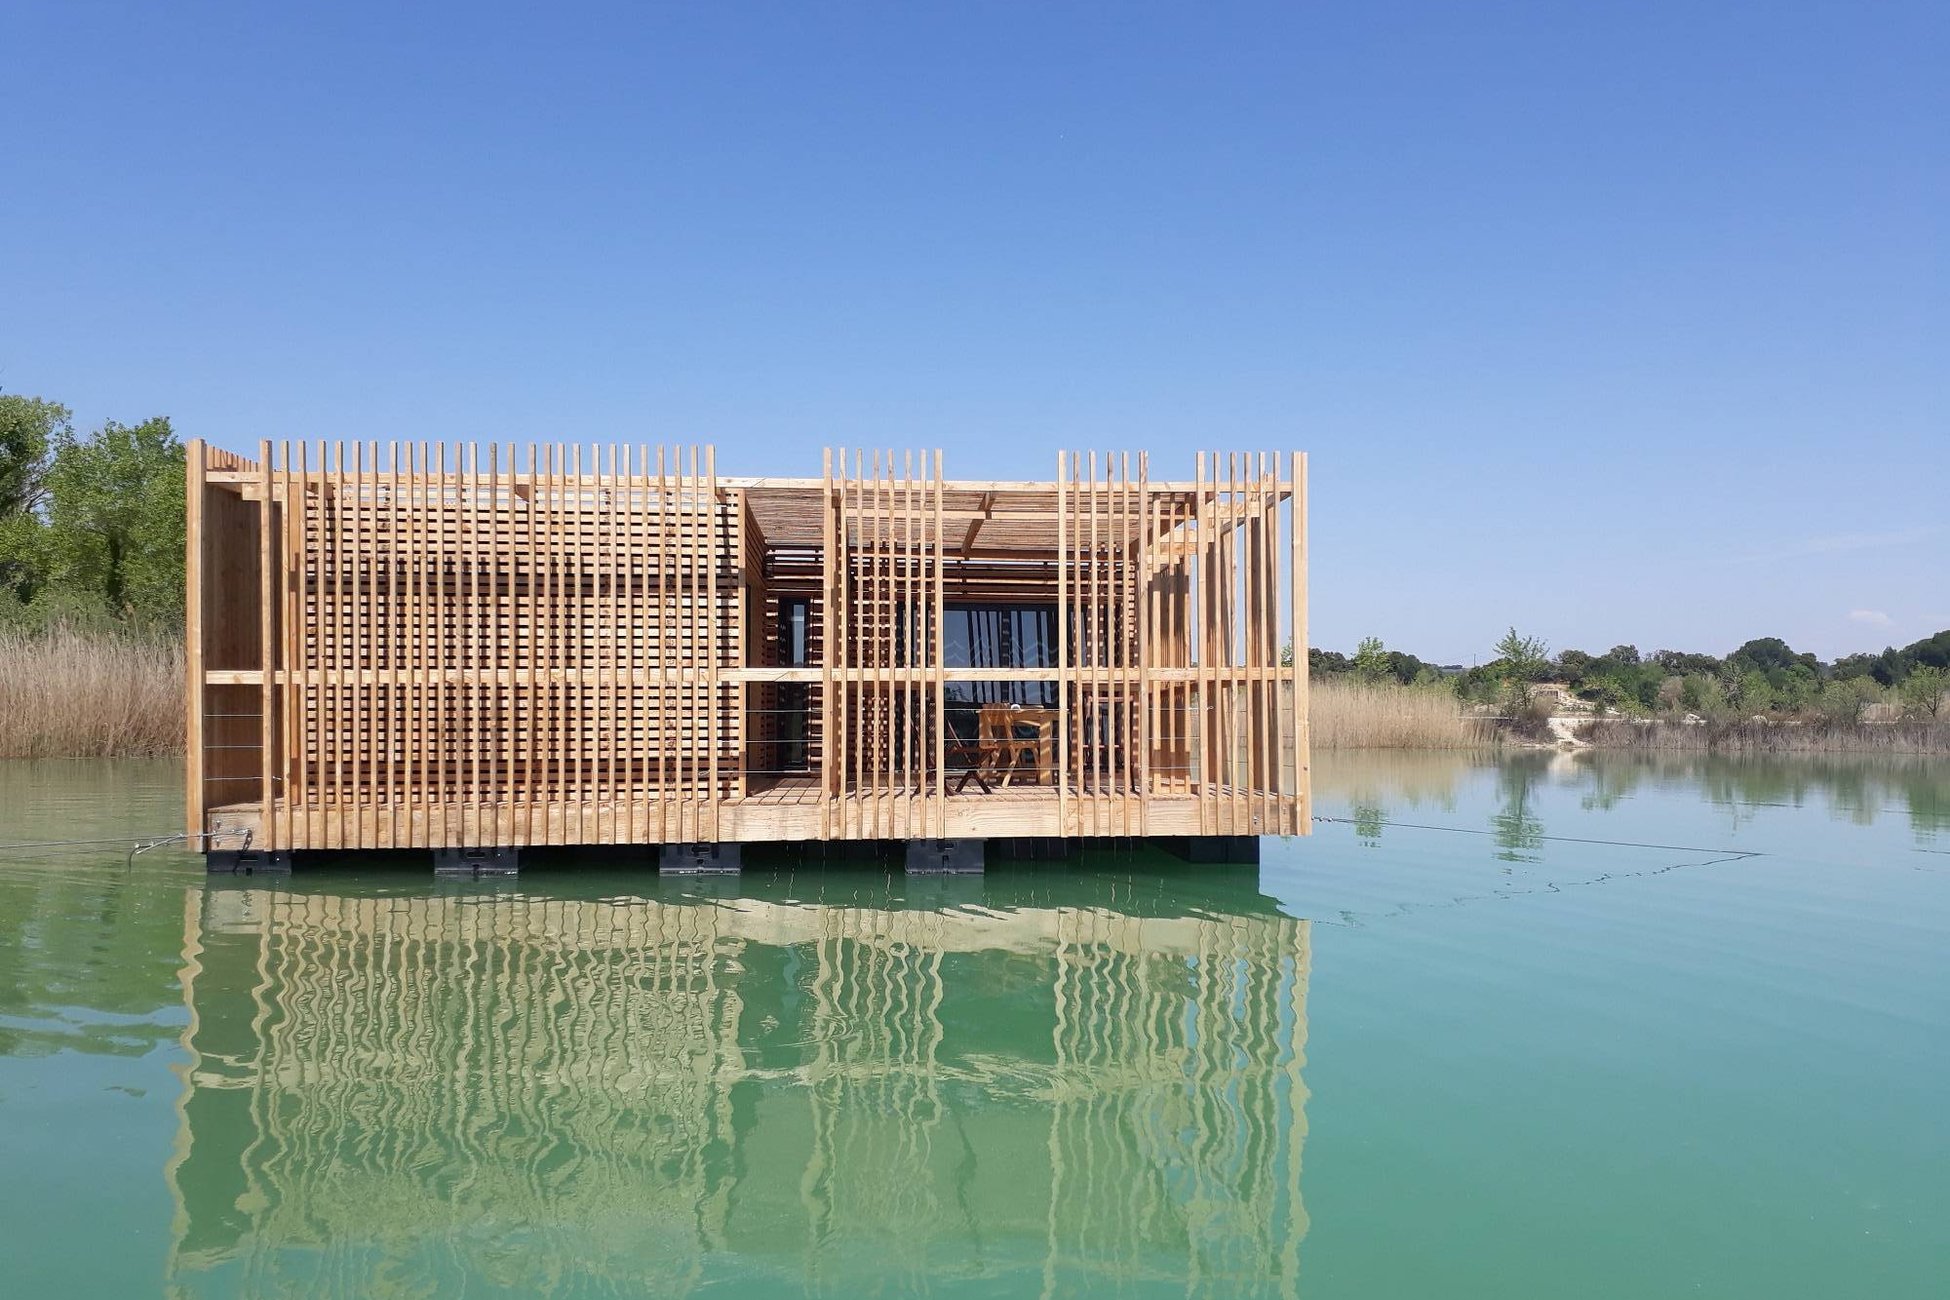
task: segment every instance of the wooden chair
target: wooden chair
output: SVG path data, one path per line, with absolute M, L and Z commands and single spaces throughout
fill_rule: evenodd
M 961 794 L 971 779 L 977 783 L 983 794 L 992 793 L 992 788 L 984 775 L 985 769 L 992 770 L 999 766 L 1002 757 L 1000 747 L 987 743 L 979 733 L 973 740 L 965 736 L 949 721 L 946 726 L 945 745 L 945 760 L 948 771 L 960 770 L 961 776 L 951 793 Z
M 1029 708 L 1018 705 L 992 704 L 983 706 L 979 714 L 981 743 L 996 748 L 1001 760 L 1002 785 L 1007 788 L 1026 755 L 1031 755 L 1036 784 L 1055 784 L 1055 734 L 1057 715 L 1055 709 Z

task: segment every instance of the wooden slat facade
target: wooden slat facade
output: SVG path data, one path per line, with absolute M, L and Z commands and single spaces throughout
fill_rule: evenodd
M 1305 456 L 1199 453 L 1191 480 L 1155 480 L 1147 455 L 1062 453 L 1048 482 L 948 480 L 941 452 L 828 452 L 817 479 L 720 477 L 712 448 L 264 443 L 255 462 L 193 442 L 189 450 L 189 830 L 264 849 L 364 849 L 782 840 L 1305 834 L 1310 824 L 1305 653 L 1281 663 L 1286 644 L 1305 645 Z M 1055 706 L 1055 772 L 985 793 L 960 781 L 955 742 L 976 704 L 1016 694 Z M 1034 663 L 976 662 L 996 647 L 950 647 L 949 630 L 1024 609 L 1043 632 Z

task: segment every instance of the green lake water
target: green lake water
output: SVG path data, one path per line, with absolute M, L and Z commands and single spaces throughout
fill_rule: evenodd
M 1742 760 L 1327 754 L 1318 764 L 1316 835 L 1266 843 L 1261 867 L 1190 867 L 1147 853 L 993 867 L 982 879 L 906 879 L 863 864 L 685 883 L 610 868 L 534 866 L 506 885 L 437 885 L 427 869 L 329 866 L 283 878 L 205 879 L 199 860 L 167 850 L 0 848 L 0 1295 L 37 1296 L 1158 1295 L 1357 1297 L 1939 1297 L 1950 1293 L 1950 765 L 1863 759 Z M 0 763 L 0 842 L 156 833 L 178 823 L 178 772 L 170 763 Z

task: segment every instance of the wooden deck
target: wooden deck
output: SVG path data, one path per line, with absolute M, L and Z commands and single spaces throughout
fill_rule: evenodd
M 1202 796 L 1154 794 L 1148 801 L 1125 789 L 1072 789 L 1064 798 L 1052 787 L 1018 786 L 948 795 L 944 812 L 909 786 L 849 792 L 836 799 L 822 794 L 812 780 L 796 779 L 771 783 L 712 804 L 672 799 L 639 799 L 632 802 L 548 800 L 511 804 L 422 803 L 394 811 L 315 804 L 296 808 L 280 802 L 272 809 L 286 848 L 302 850 L 405 849 L 443 844 L 600 845 L 694 842 L 768 842 L 836 838 L 852 840 L 1025 837 L 1112 838 L 1206 835 Z M 210 809 L 211 829 L 230 843 L 262 843 L 263 809 L 254 802 Z M 1250 815 L 1239 823 L 1253 828 L 1240 834 L 1278 833 L 1295 815 L 1289 798 L 1268 826 Z M 821 834 L 830 818 L 837 818 L 846 832 L 838 837 Z M 1220 797 L 1245 803 L 1257 793 L 1227 790 Z

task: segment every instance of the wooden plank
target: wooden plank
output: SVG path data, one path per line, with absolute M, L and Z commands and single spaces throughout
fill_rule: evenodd
M 1248 738 L 1252 760 L 1249 821 L 1252 833 L 1270 828 L 1271 820 L 1267 794 L 1271 749 L 1269 745 L 1265 666 L 1271 656 L 1266 628 L 1266 616 L 1270 587 L 1265 570 L 1269 550 L 1265 536 L 1265 454 L 1255 451 L 1249 455 L 1249 506 L 1247 522 L 1247 546 L 1250 592 L 1248 620 Z
M 660 679 L 654 699 L 653 721 L 657 779 L 658 843 L 668 843 L 671 839 L 670 814 L 671 800 L 669 769 L 669 729 L 672 724 L 668 699 L 672 686 L 671 672 L 673 668 L 671 642 L 674 630 L 669 619 L 673 512 L 669 482 L 666 473 L 666 448 L 660 445 L 657 452 L 657 545 L 658 549 L 657 596 L 653 631 Z
M 719 781 L 719 756 L 720 740 L 723 735 L 719 691 L 719 612 L 717 603 L 718 541 L 718 503 L 714 445 L 705 447 L 707 489 L 705 498 L 706 526 L 707 599 L 705 625 L 707 632 L 709 678 L 709 696 L 706 713 L 708 724 L 707 736 L 709 771 L 709 806 L 711 813 L 711 840 L 719 839 L 719 810 L 723 801 Z
M 622 630 L 625 712 L 623 741 L 621 746 L 623 769 L 619 792 L 626 809 L 624 843 L 641 844 L 642 831 L 638 814 L 639 800 L 637 747 L 640 743 L 639 691 L 635 684 L 635 673 L 640 661 L 637 614 L 641 605 L 639 549 L 641 538 L 636 508 L 642 459 L 640 448 L 624 447 L 622 524 L 624 553 L 622 594 L 619 618 Z
M 591 470 L 599 485 L 590 498 L 589 526 L 593 531 L 591 558 L 589 621 L 611 633 L 620 625 L 614 611 L 616 597 L 614 552 L 616 544 L 613 507 L 617 475 L 614 444 L 594 444 L 591 449 Z M 598 683 L 595 696 L 596 707 L 589 732 L 592 743 L 592 813 L 589 834 L 592 843 L 612 843 L 615 839 L 615 786 L 618 689 L 614 665 L 614 642 L 605 638 L 604 646 L 610 653 L 598 657 Z
M 1199 810 L 1202 834 L 1218 834 L 1217 812 L 1219 788 L 1216 769 L 1218 752 L 1216 736 L 1218 678 L 1214 659 L 1216 647 L 1213 631 L 1216 619 L 1215 574 L 1217 560 L 1215 507 L 1205 491 L 1206 453 L 1199 452 L 1197 458 L 1198 491 L 1196 501 L 1198 535 L 1196 608 L 1193 619 L 1198 645 L 1198 732 L 1200 759 Z M 1212 469 L 1216 479 L 1216 455 Z
M 1130 545 L 1129 561 L 1133 565 L 1135 710 L 1133 752 L 1127 763 L 1135 796 L 1136 834 L 1146 834 L 1148 805 L 1152 792 L 1152 771 L 1160 712 L 1151 673 L 1159 642 L 1155 585 L 1158 548 L 1159 503 L 1150 490 L 1148 452 L 1139 452 L 1136 489 L 1137 532 Z
M 424 750 L 428 721 L 426 691 L 429 678 L 425 661 L 425 599 L 427 546 L 423 531 L 429 513 L 423 500 L 421 483 L 425 468 L 423 445 L 409 442 L 406 447 L 407 468 L 405 494 L 397 507 L 400 511 L 404 590 L 401 606 L 410 621 L 401 631 L 399 646 L 403 659 L 405 700 L 402 741 L 403 801 L 407 822 L 406 837 L 400 847 L 414 841 L 415 816 L 423 799 L 419 784 L 425 775 Z
M 883 503 L 883 492 L 891 494 L 891 452 L 874 451 L 871 499 L 875 585 L 870 631 L 873 644 L 869 659 L 871 703 L 874 717 L 874 749 L 867 779 L 871 782 L 872 839 L 883 838 L 883 788 L 890 784 L 892 731 L 891 720 L 891 689 L 887 649 L 892 607 L 890 545 L 888 537 L 891 500 Z
M 272 497 L 271 493 L 273 472 L 272 444 L 268 439 L 260 442 L 259 472 L 262 492 L 259 523 L 260 567 L 259 615 L 260 628 L 259 651 L 263 673 L 261 688 L 260 751 L 262 822 L 265 835 L 275 837 L 273 764 L 275 712 L 272 670 L 277 666 L 274 660 L 274 546 Z M 272 842 L 261 846 L 272 848 L 285 847 Z
M 832 468 L 833 450 L 825 447 L 822 453 L 821 516 L 822 535 L 821 616 L 827 631 L 820 665 L 822 745 L 819 760 L 821 800 L 821 838 L 834 839 L 833 817 L 835 784 L 833 738 L 835 734 L 833 683 L 834 654 L 832 633 L 834 617 L 835 523 Z
M 1120 745 L 1122 753 L 1123 834 L 1138 835 L 1144 706 L 1142 656 L 1144 645 L 1141 538 L 1145 520 L 1140 477 L 1133 477 L 1130 453 L 1120 452 L 1121 499 L 1123 524 L 1114 550 L 1121 568 L 1119 622 L 1120 686 Z
M 349 611 L 350 669 L 362 672 L 370 667 L 367 657 L 369 648 L 367 604 L 369 593 L 366 566 L 370 551 L 363 534 L 362 494 L 369 477 L 363 440 L 353 443 L 353 491 L 345 498 L 350 516 L 348 545 L 344 548 L 351 593 Z M 366 811 L 371 805 L 372 753 L 362 738 L 370 735 L 376 722 L 370 708 L 371 697 L 360 688 L 350 686 L 348 716 L 355 742 L 351 747 L 352 790 L 350 803 L 340 809 L 340 817 L 351 826 L 351 847 L 362 849 L 371 847 L 366 835 Z
M 1068 546 L 1070 493 L 1068 483 L 1072 470 L 1074 454 L 1058 451 L 1057 456 L 1057 507 L 1056 511 L 1058 604 L 1056 621 L 1058 685 L 1057 761 L 1058 835 L 1069 834 L 1070 812 L 1068 805 L 1069 767 L 1068 751 L 1070 659 L 1068 649 L 1070 551 Z
M 1084 480 L 1090 491 L 1090 551 L 1085 557 L 1089 582 L 1083 662 L 1089 675 L 1084 678 L 1084 730 L 1081 737 L 1086 761 L 1090 767 L 1090 796 L 1090 834 L 1104 834 L 1104 689 L 1109 684 L 1104 672 L 1104 609 L 1107 605 L 1104 590 L 1104 552 L 1098 549 L 1098 510 L 1100 506 L 1100 482 L 1096 473 L 1096 449 L 1090 455 L 1090 478 Z
M 1309 699 L 1310 667 L 1307 633 L 1307 454 L 1297 451 L 1292 454 L 1290 599 L 1293 648 L 1293 682 L 1295 786 L 1294 834 L 1308 834 L 1311 828 L 1310 715 Z
M 930 827 L 933 838 L 946 838 L 946 742 L 948 726 L 945 685 L 945 554 L 946 542 L 943 482 L 943 450 L 937 447 L 933 453 L 934 539 L 932 550 L 933 567 L 931 660 L 933 664 L 934 750 L 934 812 Z
M 380 738 L 386 773 L 386 833 L 382 842 L 386 848 L 404 847 L 411 837 L 411 820 L 404 804 L 410 785 L 405 773 L 406 746 L 409 735 L 404 635 L 413 622 L 405 607 L 405 570 L 409 554 L 407 537 L 410 513 L 401 506 L 411 471 L 403 466 L 407 450 L 402 443 L 388 441 L 385 445 L 385 491 L 378 514 L 383 527 L 383 545 L 375 543 L 375 566 L 383 580 L 375 597 L 375 641 L 381 649 L 386 686 L 386 734 Z
M 862 721 L 859 665 L 865 661 L 859 605 L 870 596 L 871 587 L 865 567 L 866 543 L 865 452 L 855 448 L 853 472 L 847 485 L 849 511 L 843 518 L 845 533 L 842 543 L 846 553 L 844 569 L 846 588 L 841 608 L 846 620 L 843 644 L 847 666 L 841 686 L 846 701 L 844 735 L 847 774 L 837 795 L 845 812 L 844 837 L 851 839 L 864 838 L 864 810 L 857 794 L 861 787 L 865 749 L 862 739 Z
M 276 832 L 281 842 L 288 840 L 296 817 L 307 815 L 311 797 L 305 772 L 309 757 L 305 749 L 301 669 L 310 659 L 311 628 L 305 613 L 306 580 L 301 571 L 306 553 L 310 496 L 307 447 L 302 440 L 281 443 L 283 469 L 273 486 L 283 491 L 277 582 L 280 589 L 275 698 L 281 721 L 282 746 L 277 761 L 282 798 Z
M 522 662 L 517 611 L 519 595 L 519 557 L 512 551 L 516 530 L 517 496 L 513 478 L 517 463 L 515 445 L 507 444 L 504 470 L 500 444 L 493 444 L 491 467 L 496 481 L 492 505 L 496 548 L 508 547 L 507 562 L 497 564 L 493 665 L 513 669 Z M 517 771 L 522 692 L 516 672 L 496 673 L 495 688 L 501 747 L 496 784 L 495 821 L 498 845 L 519 846 L 524 842 Z
M 204 440 L 192 437 L 185 449 L 185 710 L 186 732 L 185 769 L 185 835 L 199 837 L 205 832 L 205 699 L 207 691 L 203 623 L 204 523 L 207 459 Z M 193 847 L 205 847 L 200 838 L 192 838 Z
M 432 567 L 430 603 L 432 668 L 443 673 L 451 665 L 446 631 L 449 581 L 452 552 L 445 543 L 450 517 L 447 483 L 448 444 L 442 443 L 438 445 L 430 518 L 434 520 L 441 546 L 440 554 Z M 449 820 L 450 778 L 450 730 L 453 710 L 445 684 L 431 694 L 433 715 L 427 750 L 433 781 L 433 798 L 439 813 L 437 824 L 429 822 L 430 847 L 452 846 L 456 843 Z
M 1265 833 L 1277 833 L 1279 816 L 1278 677 L 1279 640 L 1278 635 L 1279 581 L 1277 457 L 1261 451 L 1258 455 L 1260 466 L 1260 501 L 1255 517 L 1259 533 L 1262 603 L 1260 622 L 1261 651 L 1258 663 L 1258 688 L 1261 746 L 1261 777 L 1257 787 L 1260 792 L 1261 825 Z
M 1249 778 L 1240 754 L 1238 715 L 1243 677 L 1239 670 L 1245 655 L 1237 640 L 1241 627 L 1244 582 L 1239 563 L 1240 545 L 1238 520 L 1241 512 L 1240 457 L 1236 452 L 1227 453 L 1227 514 L 1222 536 L 1222 624 L 1227 672 L 1226 703 L 1222 734 L 1229 777 L 1226 834 L 1244 834 L 1246 815 L 1245 787 Z
M 689 633 L 688 658 L 691 667 L 701 669 L 707 646 L 708 626 L 700 598 L 706 554 L 704 524 L 700 516 L 700 491 L 704 465 L 700 446 L 690 446 L 686 499 L 687 592 L 685 608 L 686 626 Z M 690 734 L 685 757 L 691 774 L 687 785 L 691 816 L 690 840 L 706 840 L 704 799 L 709 798 L 702 749 L 711 743 L 703 689 L 709 683 L 698 683 L 687 695 Z

